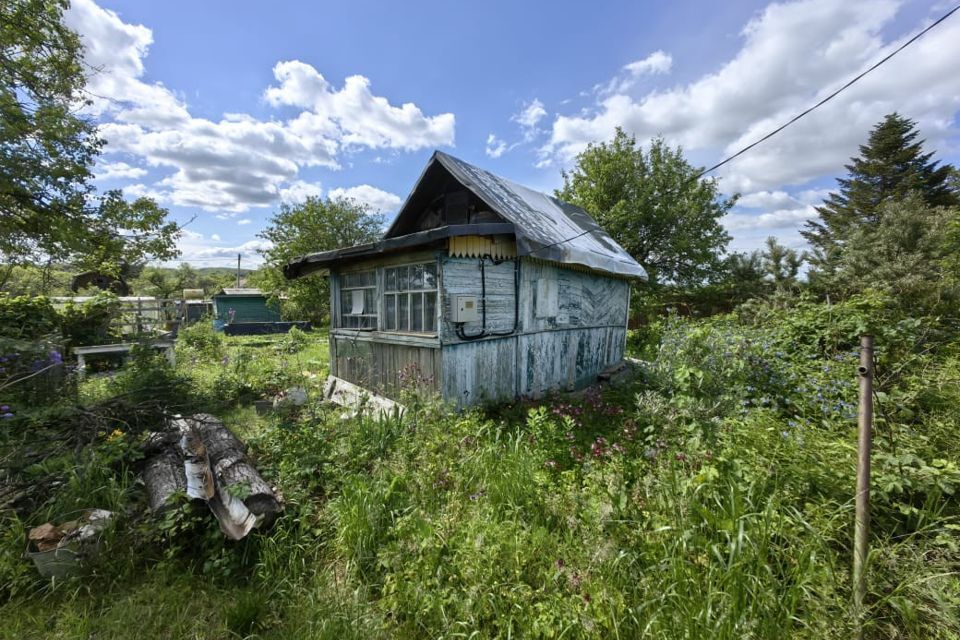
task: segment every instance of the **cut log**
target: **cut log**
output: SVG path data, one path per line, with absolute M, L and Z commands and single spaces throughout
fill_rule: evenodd
M 253 513 L 259 516 L 265 516 L 271 519 L 282 510 L 280 503 L 271 487 L 266 483 L 253 466 L 244 461 L 239 461 L 223 469 L 218 475 L 217 480 L 230 491 L 234 492 L 234 488 L 243 486 L 245 490 L 235 492 L 241 496 L 246 507 Z
M 149 459 L 146 464 L 143 472 L 143 476 L 146 488 L 149 508 L 155 512 L 164 508 L 173 494 L 186 489 L 187 483 L 183 460 L 180 454 L 173 448 L 168 450 Z
M 197 414 L 185 420 L 191 429 L 195 430 L 204 444 L 211 467 L 215 470 L 229 465 L 244 458 L 246 451 L 246 446 L 227 429 L 220 420 L 208 414 Z

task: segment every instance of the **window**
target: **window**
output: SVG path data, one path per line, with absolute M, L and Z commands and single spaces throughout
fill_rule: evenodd
M 363 272 L 346 273 L 341 275 L 340 290 L 340 306 L 342 326 L 346 328 L 371 330 L 376 329 L 377 319 L 376 294 L 376 273 L 372 271 L 361 271 Z
M 422 264 L 388 268 L 384 269 L 384 317 L 382 327 L 386 331 L 435 333 L 437 328 L 436 318 L 437 310 L 437 275 L 435 263 Z

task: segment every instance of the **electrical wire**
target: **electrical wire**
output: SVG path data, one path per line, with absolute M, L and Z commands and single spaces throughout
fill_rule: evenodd
M 870 73 L 884 64 L 921 37 L 944 21 L 960 9 L 960 4 L 952 9 L 908 40 L 889 54 L 853 78 L 838 89 L 815 104 L 792 118 L 777 128 L 718 163 L 700 172 L 693 180 L 697 179 L 719 168 L 782 131 L 786 128 L 828 102 Z
M 960 9 L 960 5 L 957 5 L 877 62 L 850 80 L 842 86 L 815 104 L 795 116 L 775 129 L 712 166 L 699 172 L 689 182 L 695 182 L 707 174 L 723 166 L 774 136 L 828 102 L 891 59 L 927 33 L 950 17 Z M 590 232 L 589 230 L 566 239 L 529 251 L 528 256 L 545 249 L 574 240 Z

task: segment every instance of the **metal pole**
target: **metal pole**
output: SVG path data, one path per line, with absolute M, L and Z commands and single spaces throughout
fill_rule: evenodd
M 862 335 L 860 342 L 860 358 L 858 370 L 859 386 L 857 481 L 856 485 L 853 575 L 854 603 L 858 626 L 858 637 L 862 637 L 863 629 L 863 609 L 866 591 L 866 577 L 865 573 L 868 550 L 871 460 L 873 404 L 872 394 L 873 380 L 873 355 L 874 343 L 872 335 Z
M 236 286 L 239 290 L 241 283 L 241 255 L 242 254 L 238 253 L 237 266 L 237 276 L 236 274 L 237 282 Z

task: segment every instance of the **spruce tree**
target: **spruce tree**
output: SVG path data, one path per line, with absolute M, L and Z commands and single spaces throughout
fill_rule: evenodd
M 860 146 L 860 156 L 852 159 L 847 166 L 848 177 L 838 179 L 839 187 L 817 210 L 820 220 L 809 221 L 801 233 L 810 243 L 814 250 L 810 263 L 823 275 L 829 275 L 840 261 L 844 246 L 856 230 L 864 225 L 875 225 L 879 220 L 878 212 L 884 202 L 901 200 L 915 192 L 927 206 L 952 206 L 960 203 L 956 190 L 952 188 L 949 179 L 953 169 L 950 165 L 939 166 L 932 153 L 923 153 L 923 140 L 917 140 L 919 133 L 916 128 L 916 122 L 892 112 L 871 130 L 867 144 Z

